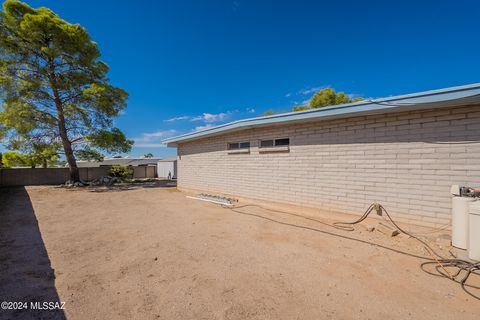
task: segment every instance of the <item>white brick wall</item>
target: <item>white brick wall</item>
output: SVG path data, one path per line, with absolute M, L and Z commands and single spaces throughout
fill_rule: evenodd
M 178 148 L 178 185 L 180 189 L 190 189 L 236 195 L 241 197 L 272 201 L 360 214 L 372 201 L 378 201 L 400 220 L 426 225 L 441 225 L 450 222 L 450 198 L 449 191 L 452 184 L 480 186 L 480 106 L 462 107 L 371 116 L 250 129 L 223 135 L 180 144 Z M 279 138 L 290 137 L 290 152 L 258 153 L 259 139 Z M 251 141 L 250 154 L 229 154 L 226 149 L 228 142 L 238 142 Z

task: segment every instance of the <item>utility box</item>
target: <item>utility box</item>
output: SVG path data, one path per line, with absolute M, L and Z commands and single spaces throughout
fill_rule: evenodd
M 476 261 L 480 261 L 480 201 L 478 200 L 470 203 L 469 216 L 468 240 L 467 249 L 469 259 L 475 260 Z
M 469 218 L 469 205 L 476 199 L 469 197 L 453 196 L 452 201 L 452 246 L 461 249 L 467 249 L 467 245 L 468 237 L 467 237 Z

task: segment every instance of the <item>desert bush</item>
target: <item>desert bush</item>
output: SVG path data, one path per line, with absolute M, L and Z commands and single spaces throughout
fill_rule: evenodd
M 110 169 L 109 171 L 110 175 L 118 178 L 119 180 L 124 181 L 128 179 L 132 179 L 133 177 L 133 168 L 129 166 L 123 165 L 113 165 Z

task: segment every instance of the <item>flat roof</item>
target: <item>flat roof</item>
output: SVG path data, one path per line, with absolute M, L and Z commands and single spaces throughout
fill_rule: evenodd
M 169 157 L 167 158 L 163 158 L 157 162 L 172 162 L 177 161 L 177 157 Z
M 320 120 L 325 120 L 341 118 L 394 112 L 411 111 L 425 109 L 460 106 L 477 103 L 480 103 L 480 83 L 476 83 L 468 85 L 459 86 L 442 89 L 376 99 L 368 99 L 363 101 L 320 108 L 303 111 L 285 113 L 239 120 L 210 128 L 173 137 L 163 140 L 169 147 L 175 147 L 180 143 L 217 135 L 220 135 L 236 131 L 259 127 L 273 125 Z

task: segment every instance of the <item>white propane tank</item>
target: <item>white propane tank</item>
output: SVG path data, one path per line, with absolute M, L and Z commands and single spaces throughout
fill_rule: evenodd
M 454 196 L 452 199 L 452 246 L 462 249 L 467 249 L 467 235 L 469 219 L 469 204 L 474 201 L 474 198 L 466 197 Z
M 470 202 L 469 216 L 468 243 L 467 247 L 468 255 L 469 259 L 480 261 L 480 201 Z

